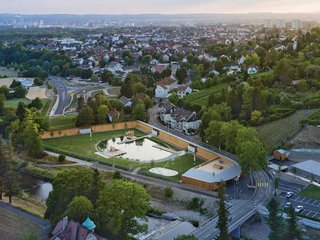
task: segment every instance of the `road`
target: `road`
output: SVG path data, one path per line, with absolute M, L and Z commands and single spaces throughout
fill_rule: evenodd
M 52 115 L 60 115 L 64 114 L 65 109 L 70 103 L 72 99 L 68 92 L 68 88 L 65 82 L 58 77 L 53 76 L 49 76 L 49 80 L 54 86 L 57 91 L 58 96 L 56 102 L 57 100 L 57 104 L 54 105 L 53 113 L 55 113 Z
M 245 201 L 241 204 L 236 204 L 229 208 L 230 217 L 231 221 L 229 223 L 229 230 L 230 232 L 234 230 L 240 226 L 257 212 L 257 207 L 265 205 L 270 199 L 272 195 L 272 182 L 266 172 L 262 171 L 254 172 L 254 178 L 257 186 L 252 197 L 247 201 Z M 197 239 L 202 240 L 212 240 L 217 236 L 219 232 L 216 228 L 218 219 L 217 216 L 210 220 L 210 221 L 196 229 L 193 233 Z

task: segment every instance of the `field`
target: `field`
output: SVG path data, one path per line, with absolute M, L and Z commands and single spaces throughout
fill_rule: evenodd
M 292 138 L 301 128 L 300 121 L 306 117 L 314 112 L 314 110 L 300 110 L 292 115 L 283 119 L 277 120 L 266 124 L 256 128 L 259 136 L 264 142 L 266 146 L 267 152 L 269 153 L 277 147 L 282 145 Z
M 8 69 L 5 67 L 0 67 L 0 77 L 4 77 L 5 76 L 9 78 L 10 77 L 16 77 L 18 76 L 18 72 L 13 69 Z
M 222 89 L 226 87 L 228 85 L 225 83 L 223 83 L 207 89 L 200 90 L 199 92 L 195 92 L 188 95 L 183 98 L 183 101 L 188 105 L 194 105 L 196 104 L 202 106 L 207 106 L 208 101 L 210 94 L 215 94 L 220 93 Z
M 304 130 L 298 133 L 290 142 L 294 147 L 295 148 L 311 148 L 318 149 L 320 146 L 320 128 L 315 126 L 307 126 L 307 127 L 303 129 Z
M 0 207 L 0 239 L 20 240 L 28 234 L 33 233 L 37 233 L 37 234 L 42 237 L 38 239 L 47 239 L 47 234 L 45 230 L 42 226 L 37 224 L 32 221 L 25 218 L 11 211 L 4 208 Z
M 26 96 L 26 98 L 32 100 L 38 97 L 38 98 L 42 99 L 46 99 L 48 98 L 46 94 L 47 90 L 45 87 L 40 87 L 36 86 L 34 87 L 30 87 Z
M 49 122 L 50 130 L 65 129 L 71 128 L 75 127 L 75 119 L 77 115 L 75 114 L 68 114 L 70 115 L 66 115 L 57 117 L 51 117 L 49 118 Z
M 299 195 L 309 198 L 320 200 L 320 188 L 314 185 L 310 184 L 309 186 L 299 193 Z
M 5 107 L 17 108 L 17 107 L 19 103 L 19 102 L 23 102 L 26 106 L 27 105 L 32 102 L 31 101 L 31 100 L 24 98 L 20 98 L 18 99 L 14 99 L 6 100 L 5 103 Z M 43 112 L 48 110 L 49 106 L 47 105 L 50 101 L 51 100 L 44 99 L 40 100 L 42 101 L 44 107 L 43 108 Z
M 107 158 L 101 157 L 95 154 L 96 150 L 96 146 L 100 141 L 120 136 L 124 134 L 126 130 L 118 130 L 110 132 L 96 133 L 92 135 L 92 140 L 90 140 L 88 135 L 82 135 L 49 139 L 44 141 L 44 146 L 49 148 L 51 151 L 56 149 L 64 152 L 65 154 L 81 158 L 85 160 L 89 158 L 112 164 L 132 170 L 138 167 L 142 168 L 145 173 L 153 176 L 158 177 L 160 176 L 148 173 L 148 169 L 155 167 L 163 167 L 178 171 L 179 175 L 172 177 L 168 177 L 168 179 L 175 180 L 179 180 L 182 173 L 188 170 L 194 166 L 199 164 L 203 161 L 197 158 L 196 157 L 195 162 L 193 155 L 186 155 L 175 158 L 175 159 L 164 162 L 159 162 L 143 163 L 127 160 L 120 158 Z M 140 131 L 135 129 L 135 134 L 137 137 L 147 135 Z M 171 145 L 166 145 L 169 147 Z M 161 140 L 157 140 L 158 142 Z

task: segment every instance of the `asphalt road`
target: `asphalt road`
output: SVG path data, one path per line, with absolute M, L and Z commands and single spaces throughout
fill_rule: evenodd
M 272 182 L 267 174 L 264 171 L 254 172 L 254 178 L 257 186 L 253 195 L 249 201 L 245 201 L 241 204 L 234 204 L 229 210 L 230 215 L 229 219 L 232 219 L 229 223 L 229 230 L 230 232 L 234 230 L 240 226 L 252 216 L 256 213 L 257 207 L 265 205 L 270 199 L 272 195 Z M 212 240 L 217 236 L 219 232 L 216 227 L 217 225 L 218 217 L 216 216 L 210 220 L 210 221 L 196 229 L 193 233 L 197 239 L 202 240 Z
M 56 101 L 58 101 L 58 105 L 56 106 L 55 104 L 56 109 L 52 110 L 54 111 L 54 115 L 60 115 L 64 114 L 64 112 L 65 108 L 69 105 L 71 101 L 71 97 L 68 92 L 68 89 L 66 83 L 58 77 L 53 76 L 49 76 L 49 81 L 53 84 L 57 91 L 58 96 Z

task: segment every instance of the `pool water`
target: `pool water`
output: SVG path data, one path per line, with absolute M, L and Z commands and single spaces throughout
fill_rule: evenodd
M 102 141 L 98 145 L 98 150 L 102 152 L 108 150 L 112 147 L 126 153 L 119 156 L 125 159 L 138 161 L 141 162 L 149 162 L 154 161 L 167 160 L 171 159 L 174 155 L 173 153 L 153 147 L 158 144 L 147 138 L 143 138 L 132 142 L 125 143 L 126 139 L 125 137 L 114 138 Z

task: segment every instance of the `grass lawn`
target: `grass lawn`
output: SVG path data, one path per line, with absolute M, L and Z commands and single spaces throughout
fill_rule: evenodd
M 6 76 L 7 77 L 18 77 L 18 72 L 13 69 L 8 69 L 5 67 L 0 67 L 0 76 L 2 77 Z
M 300 126 L 299 122 L 306 117 L 314 112 L 316 110 L 299 110 L 292 115 L 288 117 L 268 123 L 258 127 L 256 129 L 260 137 L 264 142 L 266 146 L 267 152 L 270 153 L 274 149 L 286 142 L 297 133 L 301 126 Z
M 113 87 L 115 88 L 108 89 L 108 93 L 111 95 L 119 96 L 120 94 L 120 89 L 122 88 L 118 87 Z
M 28 234 L 32 233 L 36 233 L 40 238 L 38 239 L 47 239 L 47 234 L 45 229 L 41 226 L 17 214 L 12 212 L 9 210 L 2 208 L 0 208 L 0 239 L 20 240 Z M 15 203 L 16 199 L 13 199 L 13 205 L 15 205 Z
M 49 139 L 44 141 L 44 146 L 64 151 L 67 153 L 76 154 L 85 158 L 85 157 L 97 159 L 103 162 L 106 162 L 131 169 L 132 170 L 139 167 L 145 172 L 149 175 L 156 177 L 164 178 L 170 180 L 178 181 L 183 173 L 195 166 L 201 164 L 202 160 L 198 158 L 194 159 L 193 155 L 189 154 L 182 156 L 176 158 L 168 161 L 162 162 L 158 162 L 142 163 L 134 161 L 123 159 L 119 157 L 109 158 L 105 158 L 95 154 L 96 150 L 96 146 L 100 141 L 120 136 L 124 134 L 126 130 L 117 130 L 110 132 L 96 133 L 92 135 L 92 140 L 90 141 L 88 135 L 82 135 Z M 158 175 L 149 173 L 148 170 L 154 167 L 163 167 L 174 170 L 178 171 L 180 173 L 176 176 L 172 177 L 162 177 Z M 137 137 L 147 135 L 140 131 L 135 129 L 135 134 Z M 163 143 L 160 145 L 167 144 L 158 139 L 156 141 L 159 145 L 161 141 Z M 168 144 L 166 146 L 170 148 L 174 147 Z M 173 149 L 178 150 L 176 147 Z
M 5 103 L 5 107 L 17 108 L 17 107 L 19 103 L 20 102 L 24 102 L 26 106 L 27 105 L 32 102 L 31 101 L 31 100 L 24 98 L 17 98 L 19 99 L 14 99 L 6 100 Z
M 54 130 L 63 129 L 71 128 L 75 127 L 75 120 L 77 116 L 77 114 L 67 114 L 69 115 L 65 115 L 57 117 L 51 117 L 49 118 L 49 122 L 50 130 Z
M 188 95 L 183 98 L 183 100 L 186 104 L 195 105 L 193 104 L 198 104 L 202 106 L 206 106 L 209 98 L 210 94 L 215 94 L 220 93 L 222 89 L 226 87 L 227 85 L 226 83 L 222 83 L 222 84 L 217 85 L 207 89 L 203 89 L 198 92 L 195 92 Z
M 310 185 L 299 193 L 299 195 L 309 198 L 316 199 L 316 200 L 320 200 L 320 187 L 310 184 Z

